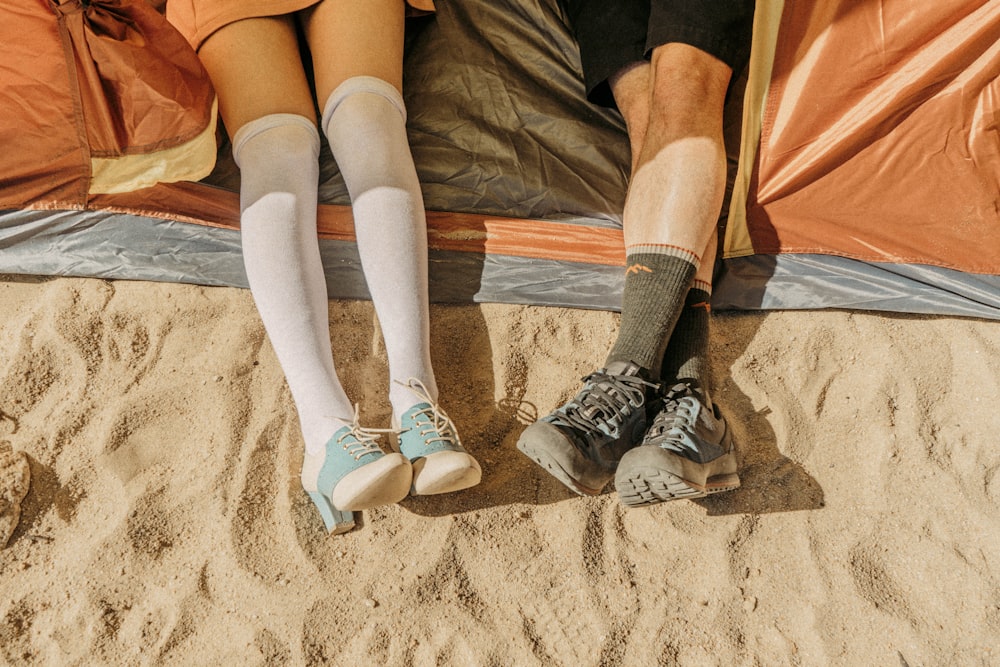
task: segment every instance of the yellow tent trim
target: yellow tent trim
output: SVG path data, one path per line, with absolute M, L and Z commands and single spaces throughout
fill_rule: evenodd
M 199 135 L 181 145 L 149 153 L 137 154 L 111 158 L 91 158 L 91 174 L 89 195 L 124 193 L 152 186 L 161 182 L 197 181 L 209 175 L 214 167 L 217 153 L 216 130 L 216 116 L 217 100 L 214 100 L 209 124 Z
M 750 183 L 759 145 L 762 122 L 771 77 L 776 43 L 785 0 L 758 0 L 755 11 L 752 46 L 747 86 L 745 91 L 741 146 L 737 172 L 733 186 L 723 252 L 724 259 L 752 255 L 754 251 L 747 225 L 746 210 Z

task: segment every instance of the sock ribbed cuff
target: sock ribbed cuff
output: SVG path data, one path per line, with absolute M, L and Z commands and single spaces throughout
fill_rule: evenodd
M 404 101 L 401 94 L 395 86 L 384 80 L 373 76 L 355 76 L 345 80 L 331 93 L 325 104 L 322 116 L 322 126 L 325 134 L 329 135 L 329 125 L 336 110 L 342 102 L 352 95 L 362 93 L 367 93 L 379 95 L 388 100 L 400 113 L 405 123 L 407 114 Z
M 234 160 L 238 166 L 242 168 L 240 156 L 246 144 L 254 138 L 270 130 L 282 128 L 300 127 L 310 135 L 309 140 L 313 147 L 315 160 L 319 158 L 320 144 L 320 138 L 318 130 L 312 121 L 305 117 L 298 114 L 284 113 L 264 115 L 241 126 L 232 138 L 232 151 Z
M 699 255 L 688 249 L 681 246 L 666 244 L 646 243 L 644 244 L 634 244 L 626 247 L 626 254 L 627 258 L 639 255 L 657 255 L 675 257 L 686 261 L 694 265 L 696 269 L 700 266 L 701 259 Z

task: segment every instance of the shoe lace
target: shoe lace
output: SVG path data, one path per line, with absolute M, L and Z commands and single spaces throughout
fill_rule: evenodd
M 698 400 L 687 384 L 678 384 L 668 390 L 664 396 L 662 408 L 655 417 L 647 432 L 645 443 L 681 453 L 692 448 L 688 439 L 684 437 L 684 431 L 689 432 L 693 430 L 696 417 L 695 409 Z
M 631 411 L 644 405 L 646 398 L 645 391 L 646 387 L 655 389 L 657 385 L 646 381 L 637 376 L 625 375 L 611 375 L 601 369 L 583 378 L 585 385 L 575 398 L 565 405 L 555 416 L 554 422 L 580 430 L 589 431 L 606 424 L 615 427 L 621 424 Z
M 414 425 L 426 446 L 437 442 L 448 441 L 460 445 L 460 439 L 452 421 L 436 401 L 430 395 L 426 387 L 419 379 L 411 377 L 405 384 L 401 383 L 420 399 L 421 404 L 426 402 L 429 406 L 412 414 Z M 435 437 L 426 437 L 433 433 L 438 433 Z
M 337 443 L 357 461 L 366 454 L 381 452 L 378 441 L 383 433 L 391 432 L 391 430 L 385 429 L 366 428 L 361 426 L 359 422 L 360 412 L 359 405 L 355 404 L 354 418 L 349 424 L 349 430 L 338 436 Z

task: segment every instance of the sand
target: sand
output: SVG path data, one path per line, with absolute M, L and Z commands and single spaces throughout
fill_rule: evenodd
M 833 311 L 715 314 L 712 335 L 718 398 L 737 435 L 743 487 L 712 498 L 625 510 L 612 490 L 593 499 L 573 496 L 515 449 L 520 430 L 577 391 L 579 378 L 601 363 L 617 328 L 613 313 L 502 305 L 435 306 L 433 312 L 434 357 L 444 402 L 484 469 L 484 482 L 473 490 L 365 512 L 358 530 L 329 537 L 298 483 L 302 444 L 290 395 L 246 290 L 178 285 L 6 276 L 0 287 L 0 519 L 0 546 L 8 525 L 13 533 L 0 554 L 0 662 L 16 665 L 738 665 L 998 665 L 1000 655 L 1000 322 Z M 369 302 L 330 302 L 332 333 L 341 378 L 369 425 L 388 425 L 385 354 Z

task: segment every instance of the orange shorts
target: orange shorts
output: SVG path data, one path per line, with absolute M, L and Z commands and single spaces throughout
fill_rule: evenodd
M 189 42 L 195 50 L 215 31 L 233 22 L 248 18 L 283 15 L 292 13 L 316 4 L 322 0 L 168 0 L 166 4 L 166 15 L 168 19 Z M 406 0 L 409 10 L 416 14 L 434 12 L 433 0 Z

